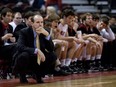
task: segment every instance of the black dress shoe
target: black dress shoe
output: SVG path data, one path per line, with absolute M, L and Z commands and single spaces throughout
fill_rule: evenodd
M 20 83 L 28 83 L 28 81 L 26 77 L 26 75 L 22 74 L 21 73 L 19 77 L 20 79 Z
M 36 79 L 37 83 L 44 83 L 44 82 L 41 77 L 37 78 Z
M 44 81 L 42 79 L 42 75 L 37 74 L 33 74 L 32 78 L 36 80 L 37 83 L 44 83 Z

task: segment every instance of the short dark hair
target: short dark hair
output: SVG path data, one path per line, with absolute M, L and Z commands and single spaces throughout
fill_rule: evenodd
M 72 9 L 65 9 L 64 11 L 63 9 L 62 17 L 65 17 L 63 16 L 67 17 L 71 15 L 71 16 L 75 16 L 74 10 Z
M 35 15 L 35 13 L 31 11 L 29 11 L 24 14 L 24 18 L 28 19 L 30 17 Z
M 13 12 L 10 8 L 9 8 L 6 7 L 2 9 L 1 14 L 1 18 L 2 16 L 5 17 L 7 13 L 8 12 L 14 13 Z
M 108 16 L 102 16 L 100 20 L 106 24 L 107 26 L 109 23 L 110 17 Z
M 34 22 L 34 14 L 31 18 L 31 22 Z
M 101 17 L 97 14 L 92 14 L 93 18 L 93 20 L 99 20 L 100 18 Z

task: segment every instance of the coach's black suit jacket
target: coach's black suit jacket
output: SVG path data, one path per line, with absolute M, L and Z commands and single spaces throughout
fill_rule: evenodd
M 19 38 L 17 43 L 17 47 L 18 51 L 15 57 L 15 67 L 14 72 L 18 70 L 18 72 L 22 71 L 23 73 L 23 71 L 19 69 L 23 69 L 24 71 L 28 68 L 23 66 L 27 65 L 25 66 L 31 66 L 36 63 L 37 63 L 37 58 L 33 58 L 31 57 L 36 57 L 36 55 L 34 53 L 35 50 L 34 45 L 34 35 L 33 31 L 31 27 L 26 27 L 26 28 L 21 30 L 20 33 Z M 55 62 L 57 58 L 54 52 L 54 46 L 52 41 L 50 37 L 50 40 L 45 39 L 45 36 L 42 34 L 39 35 L 40 43 L 40 48 L 41 50 L 44 54 L 46 58 L 45 62 L 44 62 L 39 65 L 41 66 L 37 65 L 42 68 L 40 69 L 44 72 L 41 72 L 46 74 L 48 73 L 51 73 L 54 67 L 55 63 Z M 20 57 L 21 54 L 24 53 L 26 53 L 24 52 L 28 53 L 29 57 L 27 60 L 28 60 L 28 62 L 26 60 L 21 58 Z M 20 61 L 20 63 L 17 63 L 17 61 Z M 33 60 L 35 60 L 35 62 L 32 62 Z M 31 63 L 28 63 L 29 62 L 30 62 L 31 60 Z M 22 55 L 25 56 L 27 55 Z

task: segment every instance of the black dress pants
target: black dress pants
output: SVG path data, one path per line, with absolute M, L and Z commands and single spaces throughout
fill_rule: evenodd
M 37 63 L 37 56 L 35 54 L 31 55 L 27 52 L 21 52 L 23 53 L 19 53 L 15 59 L 14 67 L 13 72 L 14 74 L 21 73 L 26 73 L 24 74 L 31 73 L 38 74 L 38 76 L 44 76 L 46 74 L 51 73 L 55 66 L 55 63 L 56 57 L 54 53 L 49 54 L 45 54 L 46 59 L 45 62 L 41 62 L 41 63 L 39 66 Z

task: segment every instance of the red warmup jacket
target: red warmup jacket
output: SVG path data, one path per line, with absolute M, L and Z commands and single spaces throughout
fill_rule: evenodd
M 62 7 L 62 0 L 47 0 L 46 3 L 46 7 L 50 5 L 58 5 L 58 6 L 61 11 Z

